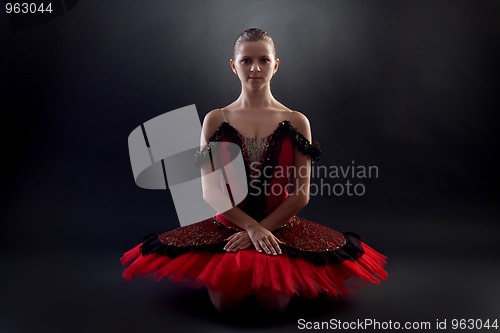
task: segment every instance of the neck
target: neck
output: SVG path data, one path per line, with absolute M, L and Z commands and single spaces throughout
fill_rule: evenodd
M 235 102 L 242 108 L 257 109 L 263 109 L 268 108 L 278 103 L 272 94 L 269 86 L 265 86 L 267 87 L 257 90 L 253 90 L 242 88 L 241 94 Z

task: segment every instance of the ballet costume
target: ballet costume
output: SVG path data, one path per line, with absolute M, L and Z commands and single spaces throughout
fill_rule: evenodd
M 175 283 L 189 282 L 189 285 L 203 287 L 237 296 L 253 295 L 262 290 L 283 295 L 313 298 L 323 294 L 333 298 L 348 295 L 350 290 L 345 283 L 351 279 L 357 279 L 377 285 L 388 277 L 384 268 L 387 258 L 363 242 L 357 234 L 337 231 L 296 215 L 272 232 L 281 242 L 280 246 L 282 254 L 270 255 L 252 248 L 230 252 L 224 250 L 228 237 L 243 230 L 217 212 L 213 217 L 174 229 L 146 235 L 139 244 L 123 254 L 120 260 L 124 267 L 123 278 L 130 282 L 134 277 L 152 275 L 158 280 L 169 277 Z M 241 148 L 248 183 L 253 182 L 251 187 L 262 186 L 261 191 L 248 195 L 237 206 L 258 222 L 269 214 L 291 194 L 284 191 L 265 191 L 264 186 L 285 188 L 289 182 L 289 176 L 281 172 L 294 164 L 294 154 L 300 153 L 309 156 L 313 162 L 319 160 L 321 153 L 318 142 L 312 143 L 290 123 L 289 118 L 279 123 L 273 133 L 263 138 L 246 138 L 228 122 L 223 113 L 224 120 L 212 135 L 205 146 L 196 154 L 195 163 L 201 164 L 209 158 L 216 159 L 224 165 L 234 157 L 234 151 L 224 149 L 224 143 L 235 144 Z M 217 152 L 211 151 L 211 142 L 222 144 Z M 258 172 L 256 166 L 277 172 Z

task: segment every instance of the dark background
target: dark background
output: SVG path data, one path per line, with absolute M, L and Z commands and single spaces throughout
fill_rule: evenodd
M 500 52 L 500 1 L 109 1 L 94 1 L 66 2 L 67 13 L 43 23 L 1 15 L 0 69 L 2 130 L 2 169 L 0 243 L 1 273 L 0 332 L 104 332 L 169 331 L 183 328 L 201 331 L 297 331 L 297 320 L 359 319 L 432 321 L 457 318 L 500 319 L 497 302 L 500 297 L 498 135 Z M 121 279 L 120 254 L 137 244 L 145 234 L 166 229 L 178 223 L 169 191 L 151 191 L 136 187 L 131 171 L 127 143 L 128 134 L 143 122 L 174 109 L 195 103 L 201 119 L 209 110 L 226 105 L 239 95 L 239 83 L 228 66 L 233 40 L 243 29 L 256 26 L 271 32 L 282 64 L 272 84 L 275 97 L 286 105 L 307 115 L 324 154 L 318 165 L 377 165 L 380 177 L 362 181 L 367 190 L 364 196 L 315 196 L 300 215 L 336 229 L 360 233 L 368 244 L 389 256 L 389 279 L 379 287 L 367 286 L 348 299 L 332 303 L 294 300 L 285 316 L 261 323 L 253 317 L 229 322 L 217 314 L 203 290 L 187 290 L 165 281 L 158 283 L 146 278 L 127 283 Z

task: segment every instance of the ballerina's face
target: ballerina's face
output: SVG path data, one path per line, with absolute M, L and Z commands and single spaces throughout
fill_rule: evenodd
M 271 45 L 264 41 L 248 41 L 240 44 L 236 47 L 234 59 L 231 59 L 230 62 L 232 69 L 238 76 L 243 85 L 253 89 L 258 89 L 268 85 L 271 79 L 278 69 L 279 61 L 275 56 Z

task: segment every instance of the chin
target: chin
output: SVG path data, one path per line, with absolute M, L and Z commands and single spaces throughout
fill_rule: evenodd
M 246 85 L 250 88 L 253 89 L 261 89 L 267 86 L 269 82 L 261 81 L 260 80 L 256 82 L 250 82 Z

